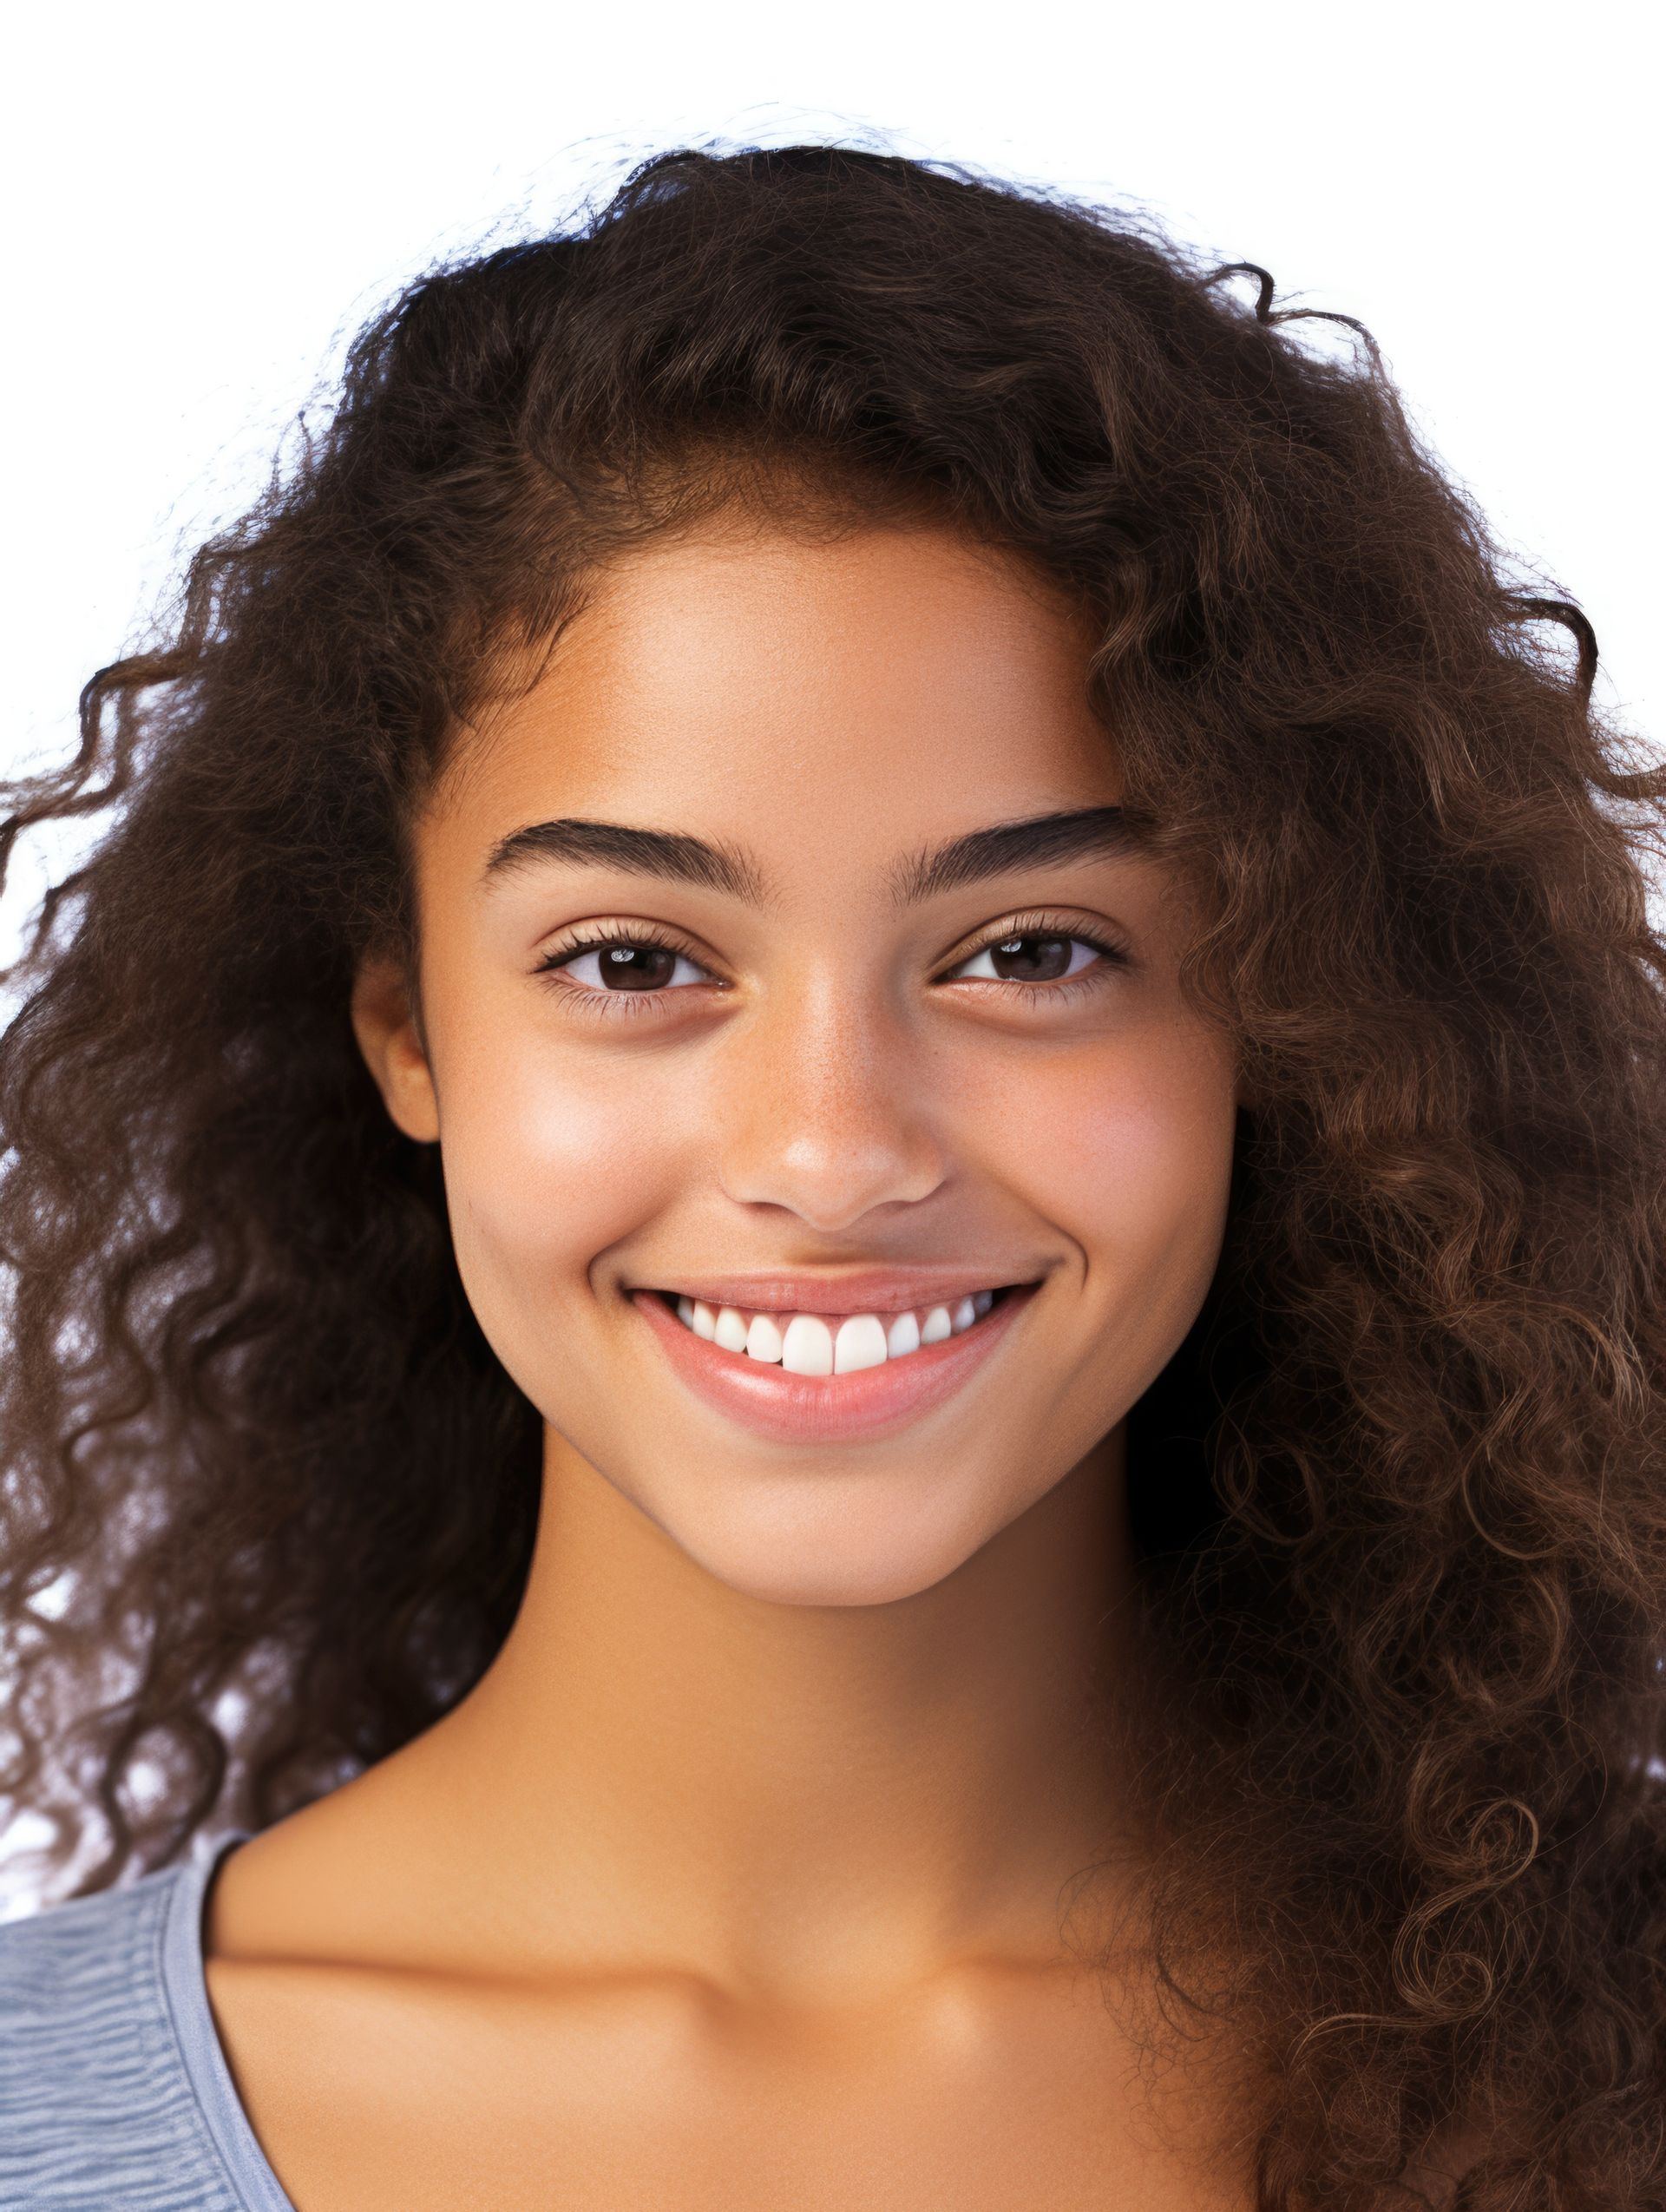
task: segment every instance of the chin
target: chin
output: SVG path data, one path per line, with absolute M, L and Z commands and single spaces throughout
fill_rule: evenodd
M 777 1605 L 856 1607 L 884 1605 L 920 1594 L 943 1581 L 978 1551 L 992 1532 L 964 1513 L 948 1520 L 914 1511 L 863 1510 L 819 1513 L 803 1510 L 807 1502 L 800 1493 L 786 1513 L 738 1513 L 718 1525 L 667 1527 L 667 1533 L 707 1572 L 735 1592 Z

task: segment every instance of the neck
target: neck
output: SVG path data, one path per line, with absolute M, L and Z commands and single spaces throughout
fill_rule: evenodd
M 528 1586 L 510 1636 L 479 1686 L 430 1736 L 431 1753 L 455 1762 L 456 1819 L 492 1856 L 496 1894 L 519 1893 L 512 1918 L 525 1931 L 554 1889 L 598 1898 L 697 1970 L 748 1986 L 922 1972 L 969 1949 L 1053 1946 L 1058 1885 L 1100 1852 L 1114 1823 L 1114 1796 L 1093 1736 L 1087 1694 L 1131 1578 L 1119 1428 L 1040 1501 L 935 1587 L 881 1605 L 803 1607 L 755 1598 L 718 1582 L 558 1437 L 548 1439 L 541 1521 Z

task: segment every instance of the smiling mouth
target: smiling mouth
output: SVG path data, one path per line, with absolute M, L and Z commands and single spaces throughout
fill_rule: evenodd
M 670 1287 L 635 1289 L 629 1296 L 680 1382 L 710 1408 L 765 1441 L 788 1447 L 834 1447 L 881 1442 L 944 1407 L 985 1374 L 1040 1287 L 1037 1281 L 1007 1282 L 915 1307 L 907 1316 L 883 1303 L 889 1286 L 878 1282 L 868 1293 L 879 1306 L 836 1312 L 730 1306 Z M 759 1294 L 778 1296 L 784 1285 L 774 1284 Z M 807 1281 L 793 1290 L 817 1294 Z M 687 1301 L 686 1318 L 679 1313 L 679 1298 Z M 844 1296 L 830 1283 L 828 1296 Z
M 847 1374 L 903 1362 L 922 1349 L 971 1331 L 1015 1290 L 1033 1286 L 1008 1284 L 987 1288 L 959 1298 L 896 1312 L 824 1315 L 718 1306 L 666 1290 L 653 1293 L 691 1333 L 746 1364 L 772 1365 L 787 1374 L 813 1376 Z

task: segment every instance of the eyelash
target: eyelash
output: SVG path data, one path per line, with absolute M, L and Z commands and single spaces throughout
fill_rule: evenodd
M 1020 995 L 1026 1004 L 1053 1003 L 1103 986 L 1113 970 L 1128 968 L 1131 959 L 1125 945 L 1071 926 L 1059 916 L 1028 912 L 1009 919 L 960 955 L 951 965 L 951 974 L 992 948 L 1015 938 L 1051 936 L 1072 945 L 1085 945 L 1101 956 L 1099 962 L 1072 976 L 1039 984 L 995 978 L 959 978 L 963 981 L 991 985 L 1009 996 Z M 580 1002 L 601 1018 L 634 1018 L 658 1013 L 678 992 L 671 987 L 618 991 L 558 981 L 560 971 L 584 955 L 623 945 L 660 950 L 702 966 L 693 951 L 671 934 L 619 925 L 600 935 L 572 938 L 560 943 L 537 962 L 534 972 L 554 981 L 576 1011 Z

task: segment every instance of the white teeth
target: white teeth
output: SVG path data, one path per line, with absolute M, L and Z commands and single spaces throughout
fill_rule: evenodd
M 855 1371 L 883 1364 L 888 1356 L 888 1341 L 883 1325 L 875 1315 L 863 1315 L 848 1317 L 839 1327 L 834 1347 L 834 1373 Z
M 738 1353 L 745 1349 L 748 1337 L 748 1327 L 744 1316 L 736 1309 L 726 1306 L 718 1310 L 713 1339 L 720 1347 Z
M 826 1323 L 816 1316 L 797 1314 L 790 1320 L 783 1342 L 782 1362 L 784 1371 L 808 1375 L 825 1375 L 833 1372 L 833 1340 Z
M 890 1325 L 887 1336 L 888 1357 L 902 1356 L 918 1349 L 921 1340 L 919 1323 L 913 1311 L 904 1311 L 896 1316 Z
M 783 1341 L 781 1332 L 773 1317 L 769 1313 L 760 1312 L 754 1316 L 747 1334 L 746 1352 L 751 1359 L 777 1363 L 783 1356 Z
M 987 1289 L 952 1302 L 884 1317 L 873 1314 L 849 1315 L 832 1325 L 814 1314 L 751 1313 L 730 1305 L 715 1306 L 682 1293 L 675 1296 L 675 1310 L 685 1327 L 726 1351 L 765 1362 L 779 1362 L 786 1371 L 810 1375 L 849 1373 L 880 1365 L 963 1332 L 991 1309 L 996 1293 Z

